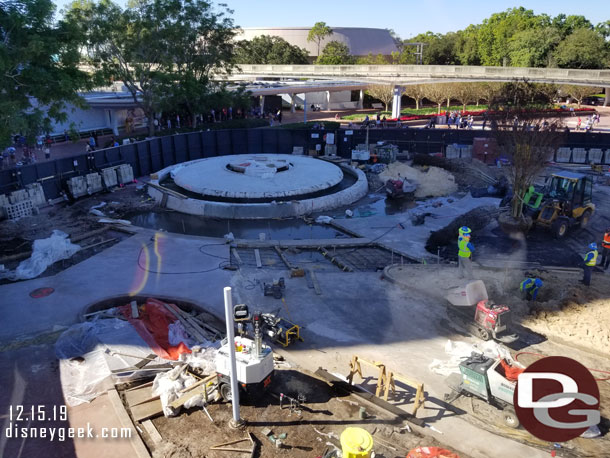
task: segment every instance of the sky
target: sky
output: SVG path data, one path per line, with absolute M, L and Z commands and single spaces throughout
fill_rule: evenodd
M 594 24 L 610 19 L 610 0 L 545 0 L 520 2 L 496 0 L 367 0 L 223 0 L 234 12 L 233 17 L 235 24 L 241 27 L 284 27 L 311 26 L 316 22 L 321 21 L 332 27 L 367 27 L 392 29 L 403 39 L 428 31 L 444 33 L 463 29 L 469 25 L 479 23 L 494 13 L 503 11 L 509 8 L 522 6 L 539 14 L 545 13 L 553 17 L 562 13 L 568 15 L 584 15 Z M 67 4 L 69 0 L 54 0 L 59 9 Z M 120 4 L 125 4 L 125 0 L 114 0 Z

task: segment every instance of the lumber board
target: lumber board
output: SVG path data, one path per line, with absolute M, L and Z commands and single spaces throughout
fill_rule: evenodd
M 317 295 L 321 295 L 322 293 L 315 273 L 312 269 L 308 269 L 308 276 L 310 276 L 312 281 L 313 287 Z
M 159 396 L 154 396 L 152 393 L 152 386 L 147 386 L 139 390 L 131 391 L 124 391 L 125 400 L 127 404 L 130 408 L 142 404 L 159 399 Z
M 180 316 L 190 324 L 192 328 L 196 330 L 196 332 L 202 336 L 204 340 L 211 340 L 210 336 L 208 335 L 206 330 L 200 326 L 198 322 L 194 318 L 194 317 L 174 304 L 169 304 L 179 316 Z
M 274 246 L 274 248 L 280 258 L 289 270 L 293 269 L 293 267 L 286 257 L 282 251 L 278 246 Z
M 135 454 L 133 455 L 137 458 L 150 458 L 148 451 L 137 431 L 124 406 L 117 391 L 114 388 L 107 391 L 109 399 L 122 426 L 123 427 L 130 428 L 132 433 L 129 440 Z
M 259 249 L 257 247 L 255 250 L 254 248 L 254 253 L 256 261 L 257 268 L 262 268 L 262 263 Z
M 231 252 L 236 260 L 238 265 L 242 265 L 243 263 L 239 254 L 235 248 L 231 248 Z
M 143 427 L 153 442 L 153 443 L 158 444 L 162 442 L 163 440 L 162 436 L 160 434 L 157 429 L 154 425 L 151 420 L 146 420 L 141 423 Z
M 185 328 L 186 331 L 194 338 L 198 339 L 202 341 L 207 341 L 208 339 L 200 332 L 189 323 L 183 316 L 167 303 L 163 303 L 164 307 L 178 319 Z
M 161 401 L 157 399 L 146 402 L 130 408 L 133 418 L 137 421 L 142 421 L 162 414 L 163 412 Z

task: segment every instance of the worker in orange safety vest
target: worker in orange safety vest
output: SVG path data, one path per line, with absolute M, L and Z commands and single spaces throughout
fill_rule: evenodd
M 606 271 L 610 263 L 610 227 L 608 227 L 605 232 L 602 243 L 602 256 L 600 266 Z

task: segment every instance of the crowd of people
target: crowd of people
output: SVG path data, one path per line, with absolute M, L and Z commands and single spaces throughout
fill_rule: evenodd
M 31 146 L 23 135 L 17 133 L 13 138 L 13 144 L 4 149 L 0 155 L 0 169 L 21 165 L 33 164 L 43 157 L 47 160 L 51 158 L 51 149 L 53 141 L 49 134 L 41 134 L 35 137 L 35 146 Z

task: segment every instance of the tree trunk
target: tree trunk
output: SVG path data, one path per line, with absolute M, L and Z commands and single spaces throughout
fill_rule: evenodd
M 451 107 L 450 106 L 450 99 L 448 96 L 447 101 L 447 108 Z
M 463 103 L 463 108 L 462 112 L 465 112 L 466 110 L 466 105 L 467 104 Z
M 442 102 L 441 102 L 437 104 L 438 106 L 438 110 L 437 114 L 441 115 L 440 114 L 441 112 L 441 108 Z
M 522 214 L 523 206 L 522 202 L 523 192 L 520 190 L 515 189 L 513 197 L 511 203 L 511 215 L 517 220 L 521 218 Z
M 154 116 L 154 112 L 150 112 L 152 113 L 146 113 L 148 120 L 148 136 L 150 137 L 154 137 L 155 135 Z
M 419 99 L 416 98 L 415 100 L 416 104 L 416 108 L 418 111 L 420 107 L 420 103 Z

